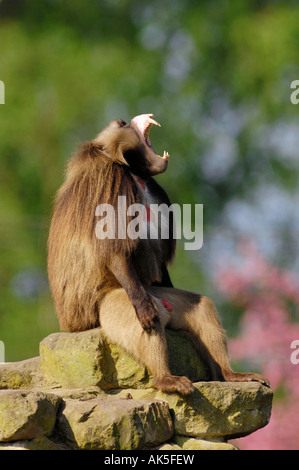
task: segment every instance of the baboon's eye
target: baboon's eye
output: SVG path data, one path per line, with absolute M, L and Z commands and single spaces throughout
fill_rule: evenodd
M 118 120 L 117 121 L 117 122 L 119 126 L 119 127 L 123 127 L 127 125 L 127 124 L 124 120 L 120 119 Z

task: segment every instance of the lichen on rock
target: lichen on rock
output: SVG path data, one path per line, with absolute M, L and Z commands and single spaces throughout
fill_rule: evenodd
M 54 333 L 40 342 L 40 357 L 19 362 L 0 365 L 0 450 L 39 450 L 91 449 L 128 450 L 146 449 L 177 450 L 231 450 L 236 448 L 225 441 L 233 438 L 247 435 L 266 425 L 270 419 L 272 400 L 272 389 L 255 382 L 239 383 L 211 382 L 206 364 L 199 358 L 191 342 L 174 332 L 167 331 L 170 369 L 176 375 L 186 375 L 195 382 L 195 392 L 188 396 L 183 396 L 176 393 L 168 394 L 153 388 L 151 372 L 121 348 L 109 342 L 100 328 L 78 333 Z

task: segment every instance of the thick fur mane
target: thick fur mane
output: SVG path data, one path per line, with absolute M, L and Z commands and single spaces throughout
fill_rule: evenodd
M 120 254 L 127 257 L 136 247 L 138 240 L 124 239 L 98 239 L 95 233 L 96 219 L 95 212 L 99 204 L 110 204 L 115 208 L 116 222 L 117 228 L 117 197 L 121 195 L 126 197 L 126 207 L 140 201 L 138 190 L 127 166 L 112 160 L 108 154 L 104 152 L 100 144 L 90 142 L 84 144 L 68 164 L 65 181 L 56 196 L 53 216 L 50 230 L 48 246 L 48 271 L 54 299 L 60 318 L 66 315 L 72 315 L 72 323 L 75 329 L 80 329 L 80 323 L 86 330 L 86 320 L 90 328 L 98 326 L 98 303 L 109 287 L 109 278 L 106 267 L 111 257 Z M 104 275 L 106 279 L 105 288 L 101 283 Z

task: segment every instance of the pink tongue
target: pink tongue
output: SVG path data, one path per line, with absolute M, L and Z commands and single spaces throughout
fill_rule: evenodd
M 141 114 L 143 115 L 139 115 L 133 118 L 131 122 L 135 124 L 138 128 L 142 135 L 144 135 L 144 133 L 148 125 L 148 120 L 153 117 L 153 114 Z

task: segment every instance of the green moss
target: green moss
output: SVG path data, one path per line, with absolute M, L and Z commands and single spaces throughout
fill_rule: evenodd
M 58 333 L 50 335 L 40 343 L 41 368 L 48 381 L 58 384 L 63 387 L 78 387 L 95 385 L 107 390 L 114 388 L 147 388 L 152 386 L 153 377 L 148 369 L 137 361 L 120 347 L 109 342 L 100 328 L 84 332 L 76 333 Z M 173 331 L 166 331 L 170 371 L 175 375 L 185 375 L 194 381 L 210 379 L 207 366 L 200 359 L 190 340 Z

